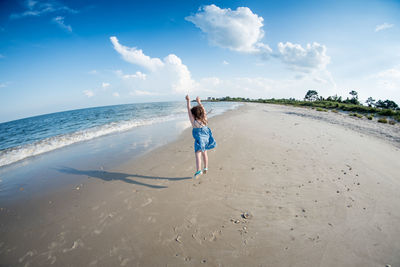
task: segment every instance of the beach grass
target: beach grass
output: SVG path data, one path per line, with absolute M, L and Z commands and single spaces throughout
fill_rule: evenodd
M 350 113 L 349 116 L 353 116 L 358 118 L 362 118 L 363 116 L 363 115 L 356 113 Z
M 387 118 L 383 117 L 384 118 L 379 118 L 378 121 L 380 123 L 388 123 L 388 122 Z

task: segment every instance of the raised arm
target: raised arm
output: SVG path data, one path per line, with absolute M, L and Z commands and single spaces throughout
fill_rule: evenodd
M 189 95 L 186 95 L 185 100 L 186 98 L 187 104 L 187 108 L 189 119 L 193 127 L 194 125 L 194 118 L 191 112 L 190 98 Z
M 198 104 L 203 110 L 205 117 L 206 121 L 207 119 L 207 112 L 205 111 L 204 106 L 203 106 L 199 97 L 198 95 L 196 98 L 196 100 Z

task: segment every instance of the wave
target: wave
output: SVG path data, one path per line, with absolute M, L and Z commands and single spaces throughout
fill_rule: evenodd
M 78 130 L 74 132 L 61 134 L 49 137 L 30 143 L 12 147 L 0 150 L 0 167 L 4 166 L 32 157 L 80 142 L 86 141 L 111 134 L 126 131 L 136 127 L 149 125 L 179 119 L 186 120 L 186 108 L 179 107 L 173 110 L 172 114 L 150 118 L 142 119 L 135 119 L 124 121 L 114 122 L 110 122 L 106 124 L 92 127 L 82 130 Z M 228 110 L 235 109 L 242 104 L 234 103 L 230 103 L 230 106 L 208 106 L 211 112 L 209 118 L 222 113 Z M 186 124 L 182 126 L 182 131 L 186 126 Z
M 126 131 L 136 127 L 149 125 L 173 120 L 179 118 L 178 116 L 169 115 L 167 116 L 142 120 L 138 119 L 129 121 L 115 122 L 82 130 L 76 132 L 54 136 L 37 141 L 36 142 L 19 146 L 13 147 L 0 151 L 0 167 L 14 163 L 30 157 L 36 156 L 54 150 L 76 143 L 89 140 L 114 133 Z

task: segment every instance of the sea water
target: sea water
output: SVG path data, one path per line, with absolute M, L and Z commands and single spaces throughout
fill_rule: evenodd
M 12 164 L 45 153 L 59 149 L 76 143 L 85 142 L 108 135 L 121 132 L 134 131 L 139 127 L 144 127 L 157 124 L 174 121 L 187 121 L 186 102 L 159 102 L 157 103 L 141 103 L 99 107 L 67 111 L 43 115 L 12 121 L 0 124 L 0 167 Z M 238 107 L 239 103 L 217 102 L 205 102 L 204 106 L 210 117 L 220 114 L 228 110 Z M 139 142 L 144 140 L 136 140 Z

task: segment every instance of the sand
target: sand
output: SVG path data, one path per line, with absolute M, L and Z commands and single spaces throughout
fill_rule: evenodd
M 218 144 L 217 148 L 209 152 L 209 172 L 196 180 L 191 179 L 194 169 L 193 141 L 190 130 L 185 130 L 179 139 L 133 160 L 127 159 L 122 165 L 113 169 L 97 170 L 66 167 L 62 170 L 66 177 L 81 177 L 80 181 L 33 196 L 29 199 L 2 204 L 0 208 L 0 266 L 183 266 L 381 266 L 400 266 L 400 153 L 396 135 L 400 126 L 395 125 L 387 131 L 374 131 L 373 121 L 358 120 L 339 114 L 321 114 L 314 110 L 263 104 L 247 104 L 237 109 L 211 119 L 210 126 Z

